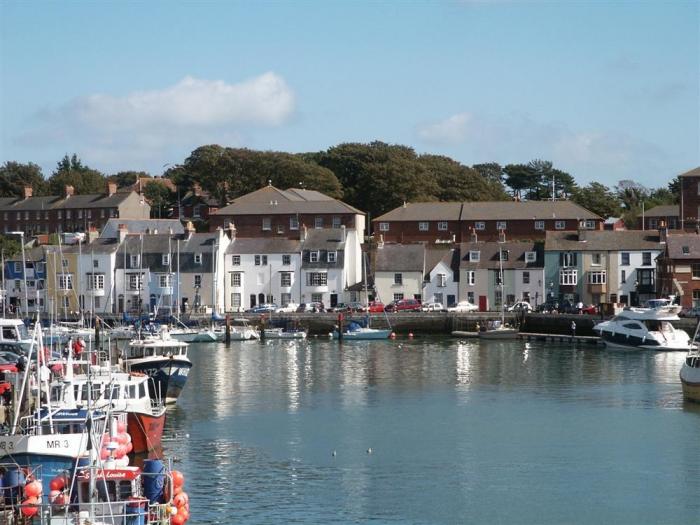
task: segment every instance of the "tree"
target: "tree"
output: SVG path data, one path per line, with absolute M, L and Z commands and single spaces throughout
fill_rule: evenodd
M 145 186 L 143 194 L 151 206 L 151 216 L 154 218 L 160 218 L 167 217 L 170 209 L 171 209 L 175 199 L 172 191 L 164 184 L 157 182 L 151 182 Z
M 668 188 L 669 192 L 673 195 L 674 199 L 674 203 L 679 203 L 680 201 L 681 190 L 682 186 L 681 185 L 681 177 L 677 176 L 672 179 L 668 184 Z
M 504 169 L 505 177 L 504 179 L 507 186 L 511 188 L 514 197 L 521 199 L 523 198 L 523 192 L 530 195 L 537 190 L 539 182 L 539 176 L 532 168 L 527 165 L 521 164 L 509 164 Z
M 587 209 L 604 218 L 613 217 L 619 217 L 622 211 L 619 201 L 614 193 L 606 186 L 597 182 L 592 182 L 585 187 L 576 189 L 572 196 L 572 200 Z
M 139 178 L 151 178 L 151 175 L 146 172 L 140 171 L 123 171 L 112 175 L 108 177 L 108 181 L 116 183 L 118 188 L 122 188 L 130 186 L 136 183 Z
M 24 164 L 12 161 L 7 161 L 0 169 L 0 197 L 13 197 L 24 198 L 24 186 L 32 186 L 34 196 L 45 194 L 46 188 L 46 182 L 43 176 L 41 168 L 37 165 L 33 163 Z
M 0 235 L 0 252 L 7 258 L 11 257 L 21 252 L 21 244 L 18 240 L 8 236 L 4 235 Z M 1 268 L 0 271 L 4 271 Z
M 495 200 L 505 200 L 509 198 L 502 185 L 489 178 L 483 176 L 474 169 L 466 166 L 448 157 L 428 154 L 418 156 L 418 161 L 426 168 L 428 176 L 436 182 L 437 192 L 434 196 L 441 201 L 472 201 Z
M 69 185 L 73 186 L 76 194 L 101 194 L 105 192 L 106 186 L 106 177 L 100 172 L 82 164 L 81 160 L 74 153 L 71 158 L 67 154 L 62 160 L 58 162 L 55 170 L 48 181 L 49 191 L 51 195 L 63 195 L 65 190 L 65 186 Z

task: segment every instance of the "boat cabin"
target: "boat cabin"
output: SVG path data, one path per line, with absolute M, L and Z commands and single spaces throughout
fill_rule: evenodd
M 187 357 L 187 347 L 185 344 L 181 345 L 164 345 L 156 343 L 150 344 L 146 343 L 132 344 L 125 349 L 126 359 L 140 359 L 154 357 Z
M 66 402 L 66 388 L 73 387 L 73 398 L 77 406 L 83 406 L 89 403 L 108 404 L 117 401 L 124 401 L 150 398 L 147 382 L 153 380 L 147 376 L 128 376 L 135 381 L 125 381 L 115 382 L 107 377 L 103 380 L 92 378 L 89 384 L 86 380 L 76 380 L 71 385 L 55 384 L 51 387 L 50 398 L 53 403 Z
M 17 343 L 31 339 L 29 334 L 27 328 L 21 320 L 17 319 L 0 319 L 0 342 L 10 342 Z

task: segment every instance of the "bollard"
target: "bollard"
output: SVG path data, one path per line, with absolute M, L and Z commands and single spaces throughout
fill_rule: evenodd
M 343 337 L 343 323 L 344 317 L 342 313 L 338 313 L 338 337 L 339 341 L 342 341 Z
M 231 323 L 230 314 L 226 314 L 225 325 L 225 342 L 226 344 L 230 344 L 231 340 Z

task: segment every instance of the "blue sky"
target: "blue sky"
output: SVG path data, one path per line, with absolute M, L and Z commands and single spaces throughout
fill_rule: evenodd
M 164 164 L 182 162 L 193 148 L 207 143 L 298 152 L 320 150 L 341 142 L 378 140 L 409 145 L 419 152 L 443 153 L 467 164 L 494 161 L 504 164 L 546 158 L 584 183 L 595 180 L 611 185 L 629 178 L 651 187 L 665 185 L 674 175 L 700 165 L 700 11 L 698 2 L 517 2 L 513 1 L 405 2 L 14 2 L 0 1 L 0 159 L 39 163 L 48 177 L 63 154 L 76 152 L 86 164 L 109 173 L 130 169 L 161 173 Z

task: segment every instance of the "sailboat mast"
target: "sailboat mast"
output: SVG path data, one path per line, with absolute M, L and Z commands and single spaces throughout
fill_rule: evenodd
M 501 296 L 501 320 L 502 326 L 505 322 L 505 316 L 504 311 L 505 306 L 504 287 L 503 264 L 502 265 L 503 259 L 502 242 L 499 238 L 499 277 Z

